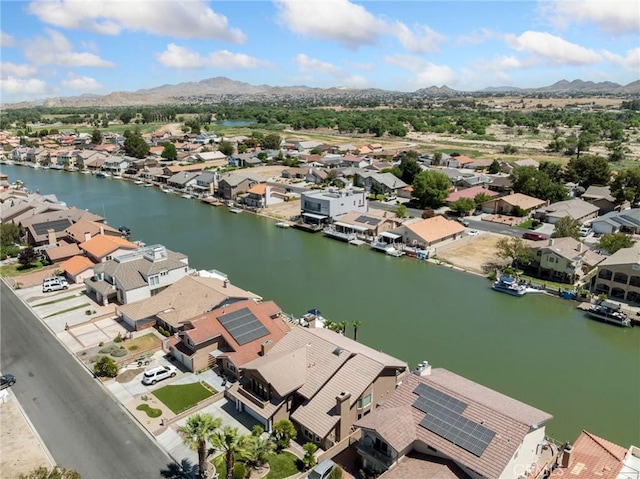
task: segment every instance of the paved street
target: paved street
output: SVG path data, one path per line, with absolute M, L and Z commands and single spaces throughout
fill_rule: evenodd
M 53 334 L 34 315 L 4 283 L 0 281 L 0 359 L 3 373 L 13 373 L 18 379 L 12 390 L 54 458 L 59 465 L 75 469 L 84 477 L 93 479 L 130 478 L 134 479 L 160 477 L 159 473 L 171 460 L 109 395 L 98 381 L 66 351 Z

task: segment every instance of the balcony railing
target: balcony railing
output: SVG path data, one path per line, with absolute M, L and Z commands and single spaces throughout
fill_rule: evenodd
M 264 408 L 268 402 L 260 398 L 249 391 L 241 387 L 238 388 L 238 393 L 253 403 L 261 408 Z
M 366 455 L 374 459 L 381 464 L 387 467 L 395 462 L 394 458 L 387 455 L 379 451 L 371 446 L 365 446 L 361 440 L 357 446 L 357 450 L 362 454 Z

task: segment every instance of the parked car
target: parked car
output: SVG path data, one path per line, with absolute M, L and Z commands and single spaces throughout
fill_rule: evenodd
M 175 377 L 177 373 L 177 368 L 172 365 L 165 365 L 151 368 L 144 372 L 142 383 L 145 385 L 155 385 L 159 381 L 172 377 Z
M 42 288 L 43 293 L 54 291 L 64 290 L 68 289 L 68 282 L 64 277 L 56 276 L 43 279 Z
M 479 235 L 479 231 L 475 229 L 471 229 L 467 231 L 467 234 L 470 236 L 477 236 Z
M 16 380 L 15 376 L 14 376 L 10 374 L 5 374 L 0 377 L 0 390 L 7 388 L 15 384 Z
M 536 241 L 543 241 L 548 239 L 549 238 L 545 235 L 540 233 L 534 232 L 525 232 L 522 236 L 522 238 L 531 240 Z
M 468 220 L 463 217 L 460 217 L 456 218 L 456 222 L 457 221 L 463 225 L 463 226 L 468 227 L 470 224 Z
M 306 477 L 309 479 L 328 479 L 332 471 L 336 467 L 336 463 L 330 459 L 326 459 L 315 466 L 309 473 Z
M 585 237 L 592 233 L 592 229 L 588 226 L 581 226 L 579 230 L 579 234 L 581 237 Z

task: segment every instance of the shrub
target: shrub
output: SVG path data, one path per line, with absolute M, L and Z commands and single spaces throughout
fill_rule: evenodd
M 114 349 L 110 352 L 111 356 L 118 357 L 122 357 L 127 355 L 127 351 L 124 349 Z
M 113 378 L 118 375 L 118 367 L 114 360 L 107 356 L 102 356 L 94 366 L 94 372 L 97 376 L 101 376 Z
M 115 343 L 119 343 L 123 341 L 123 340 L 119 332 L 115 339 L 114 340 Z
M 104 346 L 104 342 L 100 341 L 102 342 L 99 342 L 98 346 L 100 347 Z
M 89 309 L 88 308 L 85 312 L 86 315 L 88 316 L 92 314 L 92 311 Z
M 303 445 L 304 455 L 303 459 L 302 459 L 305 469 L 309 469 L 316 465 L 316 460 L 315 453 L 319 447 L 317 445 L 311 442 L 308 442 Z
M 242 463 L 237 461 L 234 465 L 234 478 L 237 479 L 242 479 L 246 476 L 247 472 L 246 466 Z
M 111 352 L 113 348 L 112 346 L 108 346 L 108 347 L 101 348 L 99 351 L 99 353 L 103 354 L 107 354 L 111 353 Z

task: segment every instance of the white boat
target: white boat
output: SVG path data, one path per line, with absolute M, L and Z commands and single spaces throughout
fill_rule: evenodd
M 96 175 L 96 177 L 101 178 L 109 178 L 112 176 L 109 173 L 105 172 L 97 172 Z
M 174 190 L 171 188 L 161 188 L 161 191 L 164 193 L 174 193 Z
M 276 223 L 276 227 L 286 229 L 290 227 L 290 225 L 288 222 L 284 221 L 281 221 Z
M 232 213 L 239 214 L 243 212 L 243 210 L 239 208 L 233 207 L 232 207 L 228 210 Z
M 323 234 L 329 237 L 343 241 L 348 242 L 357 239 L 356 233 L 349 229 L 344 227 L 338 227 L 331 225 L 323 228 Z
M 195 199 L 196 197 L 195 195 L 191 194 L 189 194 L 186 193 L 181 195 L 181 197 L 184 199 Z
M 135 181 L 134 182 L 135 185 L 141 185 L 145 183 L 141 180 L 137 180 Z
M 505 276 L 499 278 L 493 283 L 492 288 L 493 289 L 500 292 L 515 296 L 523 296 L 527 291 L 526 285 L 520 284 L 513 277 Z
M 632 326 L 631 321 L 626 314 L 613 307 L 611 307 L 601 304 L 591 305 L 586 312 L 589 317 L 605 322 L 608 322 L 619 326 L 626 327 Z
M 123 177 L 119 175 L 115 175 L 111 177 L 114 179 L 123 179 Z
M 155 185 L 152 183 L 145 183 L 144 186 L 147 187 L 152 187 Z
M 389 247 L 385 252 L 386 255 L 397 257 L 403 256 L 405 254 L 404 252 L 393 247 Z

